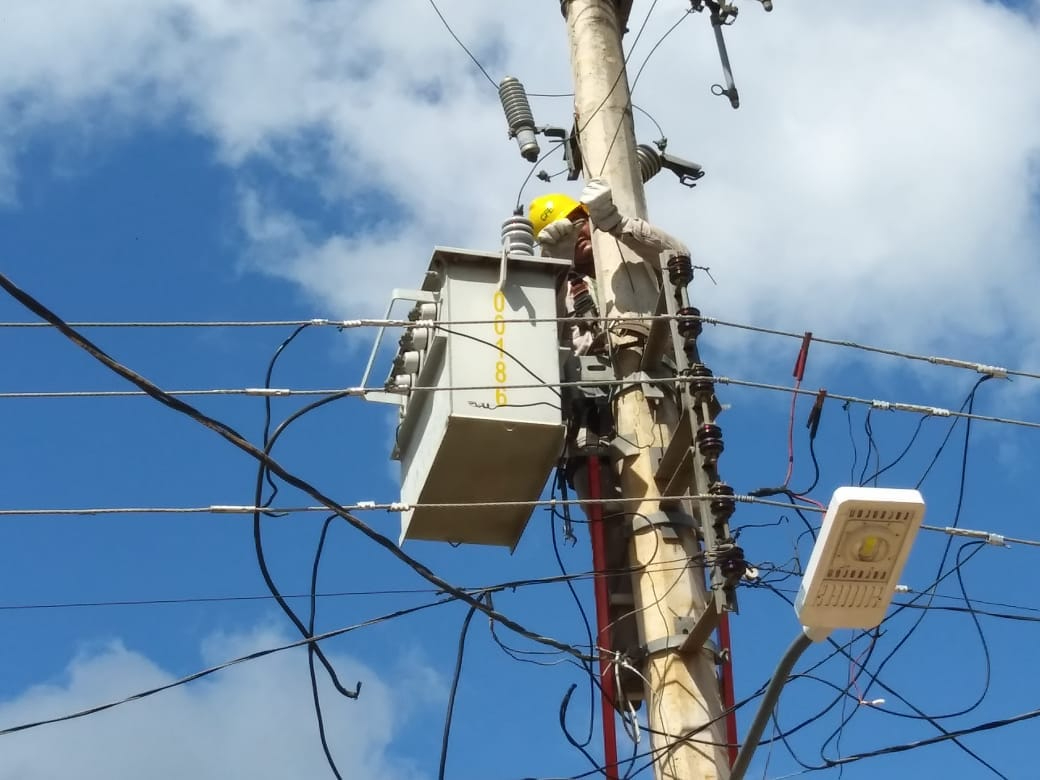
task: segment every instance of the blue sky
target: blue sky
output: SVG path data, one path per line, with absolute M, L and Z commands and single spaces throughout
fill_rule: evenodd
M 106 0 L 74 9 L 41 2 L 11 3 L 0 39 L 0 231 L 4 273 L 68 320 L 265 320 L 355 317 L 382 309 L 390 288 L 415 285 L 435 243 L 491 249 L 527 169 L 504 134 L 496 96 L 420 0 L 408 0 L 403 25 L 379 2 L 255 3 Z M 707 92 L 719 71 L 706 19 L 692 16 L 660 47 L 638 84 L 635 99 L 662 123 L 674 153 L 702 162 L 709 175 L 690 193 L 662 175 L 647 187 L 652 215 L 688 242 L 720 283 L 694 290 L 705 315 L 1037 371 L 1037 149 L 1040 91 L 1027 77 L 1040 51 L 1032 10 L 961 0 L 858 10 L 824 3 L 782 4 L 768 17 L 750 2 L 728 37 L 743 105 L 737 113 Z M 309 698 L 305 655 L 296 650 L 91 718 L 2 737 L 0 778 L 326 776 Z M 197 506 L 250 503 L 255 464 L 215 436 L 147 399 L 2 399 L 4 508 Z M 270 601 L 2 610 L 0 728 L 111 700 L 251 650 L 291 640 L 291 627 Z M 194 514 L 114 517 L 3 517 L 0 607 L 264 594 L 246 517 Z M 333 750 L 348 777 L 435 778 L 443 714 L 463 607 L 450 604 L 329 642 L 345 680 L 365 681 L 356 703 L 324 696 Z M 564 777 L 590 768 L 558 730 L 559 700 L 581 670 L 516 663 L 497 649 L 480 618 L 472 626 L 455 716 L 449 778 Z M 167 389 L 256 387 L 286 329 L 95 329 L 88 334 L 113 355 Z M 345 503 L 397 498 L 386 410 L 349 398 L 304 419 L 279 444 L 280 461 Z M 932 612 L 882 673 L 885 682 L 926 712 L 944 714 L 973 702 L 985 683 L 982 645 L 969 615 Z M 1029 492 L 1037 454 L 1037 431 L 980 421 L 972 427 L 961 525 L 1035 539 Z M 495 76 L 516 73 L 532 91 L 567 91 L 566 47 L 556 10 L 535 19 L 514 1 L 495 11 L 460 0 L 442 8 Z M 977 377 L 970 371 L 914 364 L 816 344 L 804 385 L 850 395 L 958 408 Z M 789 396 L 726 386 L 724 475 L 741 493 L 783 478 Z M 0 392 L 123 389 L 124 384 L 52 331 L 0 329 L 7 367 Z M 472 585 L 556 574 L 546 514 L 538 512 L 516 552 L 415 545 L 408 550 L 455 584 Z M 1032 624 L 980 617 L 993 668 L 987 696 L 974 712 L 943 722 L 956 729 L 1034 709 L 1040 692 L 1027 666 Z M 775 594 L 746 588 L 733 629 L 738 697 L 757 690 L 798 628 L 792 612 Z M 312 327 L 282 355 L 274 386 L 323 389 L 357 384 L 370 334 Z M 426 590 L 428 584 L 346 527 L 333 526 L 320 585 L 322 591 Z M 708 327 L 705 352 L 716 374 L 787 386 L 798 341 Z M 986 547 L 963 570 L 970 597 L 1016 605 L 989 609 L 1033 615 L 1032 549 Z M 841 405 L 828 402 L 817 447 L 822 473 L 817 499 L 860 476 L 866 444 L 863 407 L 852 407 L 852 437 Z M 264 527 L 272 569 L 284 593 L 306 593 L 320 515 L 270 520 Z M 843 778 L 922 776 L 996 777 L 951 744 L 850 764 Z M 540 633 L 580 643 L 580 620 L 564 587 L 503 592 L 495 606 Z M 744 531 L 741 540 L 751 561 L 786 563 L 801 528 L 797 518 L 772 509 L 741 506 L 733 524 L 781 523 Z M 841 752 L 856 753 L 935 735 L 932 726 L 863 707 L 841 737 Z M 922 487 L 932 525 L 953 522 L 963 446 L 962 422 Z M 318 627 L 331 629 L 433 598 L 412 592 L 322 599 Z M 1028 777 L 1028 722 L 964 739 L 1009 778 Z M 1040 421 L 1035 379 L 983 383 L 975 401 L 979 414 Z M 946 432 L 947 421 L 930 419 L 909 454 L 880 484 L 915 485 Z M 199 399 L 199 407 L 259 441 L 263 408 L 258 398 Z M 918 424 L 915 415 L 875 412 L 871 419 L 883 465 L 900 452 Z M 832 693 L 821 684 L 802 679 L 784 693 L 780 724 L 790 726 L 820 710 Z M 922 533 L 903 580 L 914 589 L 929 585 L 945 539 Z M 839 720 L 834 710 L 790 739 L 797 756 L 811 764 Z M 679 1 L 658 3 L 633 61 L 637 64 L 686 7 Z M 779 777 L 800 769 L 782 745 L 763 747 L 751 776 Z M 802 401 L 797 412 L 796 485 L 810 481 Z M 538 122 L 566 123 L 568 100 L 535 101 Z M 876 663 L 910 625 L 904 612 L 878 644 Z M 848 684 L 848 663 L 833 659 L 818 673 L 836 686 Z M 588 697 L 581 685 L 570 710 L 574 732 L 583 733 Z M 563 555 L 570 570 L 588 569 L 587 538 Z M 363 519 L 396 538 L 397 516 L 371 513 Z M 0 322 L 30 318 L 13 300 L 1 299 Z M 298 406 L 297 400 L 275 399 L 276 420 Z M 656 136 L 637 119 L 641 141 Z M 283 506 L 304 501 L 285 489 Z M 952 577 L 939 592 L 958 595 Z

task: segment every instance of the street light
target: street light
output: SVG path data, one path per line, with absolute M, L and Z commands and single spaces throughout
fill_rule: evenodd
M 870 629 L 880 624 L 891 601 L 917 532 L 923 519 L 925 504 L 918 490 L 857 487 L 840 487 L 833 493 L 794 605 L 795 612 L 804 629 L 781 658 L 731 770 L 730 780 L 742 780 L 790 672 L 799 657 L 812 643 L 824 641 L 834 629 Z

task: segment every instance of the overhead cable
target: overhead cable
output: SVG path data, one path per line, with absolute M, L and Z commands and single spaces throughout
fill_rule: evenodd
M 146 392 L 161 404 L 189 418 L 194 422 L 213 431 L 226 441 L 263 464 L 273 474 L 317 501 L 342 518 L 356 530 L 432 584 L 497 620 L 502 625 L 523 636 L 582 658 L 585 654 L 568 644 L 530 631 L 511 618 L 485 606 L 479 598 L 453 585 L 399 547 L 393 540 L 369 526 L 307 481 L 286 469 L 276 460 L 254 445 L 228 425 L 169 395 L 156 385 L 111 357 L 100 348 L 68 325 L 56 314 L 31 295 L 17 286 L 5 274 L 0 274 L 0 286 L 12 297 L 36 315 L 52 323 L 65 337 L 112 371 Z

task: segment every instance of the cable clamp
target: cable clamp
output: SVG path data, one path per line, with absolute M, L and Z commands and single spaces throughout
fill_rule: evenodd
M 907 594 L 913 592 L 909 586 L 901 584 L 897 584 L 894 590 L 895 593 Z
M 210 512 L 217 513 L 248 513 L 258 511 L 257 507 L 250 506 L 228 505 L 212 505 L 208 507 Z
M 279 396 L 288 396 L 292 394 L 292 389 L 276 388 L 245 388 L 243 392 L 247 395 L 272 397 Z
M 934 416 L 941 417 L 950 417 L 951 413 L 950 410 L 942 408 L 934 407 L 928 407 L 928 413 Z
M 994 546 L 1003 547 L 1010 547 L 1007 543 L 1004 535 L 993 533 L 989 533 L 986 537 L 986 543 Z
M 335 322 L 336 327 L 341 330 L 362 327 L 364 324 L 363 320 L 358 319 L 354 320 L 346 320 Z M 324 320 L 316 319 L 311 321 L 311 325 L 329 325 L 333 324 L 330 320 Z
M 1008 378 L 1008 369 L 1003 367 L 986 365 L 984 364 L 977 364 L 975 369 L 978 373 L 987 374 L 995 378 Z
M 412 510 L 412 505 L 404 502 L 391 502 L 387 507 L 387 512 L 406 512 Z
M 879 400 L 871 400 L 871 407 L 874 408 L 884 410 L 890 410 L 892 406 L 891 402 Z
M 360 501 L 355 504 L 355 508 L 360 510 L 367 509 L 374 509 L 376 505 L 376 501 L 369 500 L 367 501 Z

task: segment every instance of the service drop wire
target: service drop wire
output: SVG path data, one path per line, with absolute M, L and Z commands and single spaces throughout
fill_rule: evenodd
M 295 339 L 299 334 L 312 324 L 308 322 L 298 326 L 292 332 L 277 348 L 269 361 L 265 375 L 264 389 L 270 389 L 274 369 L 280 355 Z M 265 394 L 264 399 L 265 413 L 263 431 L 263 443 L 266 448 L 269 440 L 270 426 L 272 417 L 271 396 Z M 264 468 L 265 477 L 271 490 L 267 500 L 262 506 L 269 506 L 274 500 L 278 492 L 278 485 L 271 479 L 270 472 Z M 268 513 L 274 517 L 274 513 Z
M 884 683 L 879 677 L 880 669 L 873 672 L 865 669 L 862 671 L 871 678 L 869 683 L 864 689 L 864 696 L 871 685 L 876 684 L 888 694 L 896 698 L 917 714 L 913 715 L 877 706 L 870 709 L 908 719 L 924 720 L 940 732 L 940 736 L 932 741 L 949 739 L 966 754 L 1004 780 L 1009 780 L 1006 776 L 967 746 L 959 739 L 960 733 L 949 731 L 935 718 L 924 712 L 896 690 Z M 848 649 L 848 643 L 841 645 L 831 637 L 826 640 L 834 649 L 830 654 L 806 671 L 811 671 L 821 666 L 832 658 L 840 654 L 851 660 L 851 654 Z M 794 602 L 778 589 L 768 584 L 763 584 L 767 589 L 792 607 Z M 890 620 L 909 605 L 900 605 L 886 616 L 882 624 Z M 961 565 L 965 564 L 982 548 L 977 546 Z M 816 771 L 828 768 L 834 764 L 808 767 L 802 766 Z M 859 711 L 858 707 L 851 712 L 853 716 Z M 946 572 L 942 579 L 954 572 Z M 835 763 L 846 762 L 844 758 Z M 938 586 L 938 581 L 930 587 Z M 794 730 L 786 732 L 789 736 Z
M 470 605 L 462 624 L 459 636 L 456 659 L 448 700 L 443 730 L 438 773 L 438 780 L 445 780 L 445 773 L 451 727 L 457 691 L 461 676 L 463 666 L 465 643 L 471 621 L 477 609 L 477 605 Z M 479 600 L 485 600 L 487 593 L 479 595 Z
M 260 460 L 256 476 L 254 494 L 254 507 L 258 508 L 252 513 L 254 547 L 257 563 L 266 586 L 278 605 L 304 638 L 313 635 L 282 595 L 275 582 L 267 564 L 262 535 L 261 511 L 263 488 L 265 478 L 273 484 L 267 462 Z M 268 435 L 270 421 L 269 414 L 270 407 L 268 402 L 268 416 L 265 420 L 263 454 L 269 457 L 277 441 L 287 427 L 304 415 L 344 395 L 333 394 L 302 407 L 277 426 L 272 435 Z M 332 683 L 337 692 L 349 698 L 357 698 L 361 685 L 360 680 L 352 691 L 342 685 L 332 665 L 320 647 L 315 647 L 314 652 L 329 675 Z M 265 378 L 270 382 L 275 363 L 284 348 L 306 327 L 301 325 L 276 351 L 268 367 Z
M 957 502 L 951 526 L 956 528 L 959 523 L 965 491 L 967 472 L 967 464 L 972 420 L 969 416 L 966 421 Z M 932 716 L 937 720 L 952 718 L 969 713 L 980 706 L 988 691 L 991 672 L 989 660 L 988 646 L 981 628 L 976 619 L 976 624 L 986 659 L 986 665 L 984 685 L 981 693 L 972 704 L 955 712 Z M 927 608 L 922 610 L 910 628 L 879 664 L 876 673 L 877 675 L 895 654 L 902 648 L 921 624 L 928 613 Z M 927 597 L 926 607 L 930 607 L 935 597 L 935 586 L 944 578 L 946 562 L 953 542 L 953 537 L 949 536 L 944 544 L 943 553 L 937 570 L 935 583 L 926 591 Z M 977 391 L 982 384 L 992 378 L 992 375 L 984 375 L 977 380 L 962 404 L 961 409 L 972 413 Z M 956 418 L 950 425 L 946 435 L 936 453 L 916 487 L 920 487 L 945 447 L 957 423 Z M 967 561 L 960 562 L 960 552 L 968 545 L 985 545 L 981 542 L 966 543 L 959 549 L 957 558 L 958 562 L 957 569 Z M 975 547 L 976 552 L 982 547 Z
M 333 774 L 339 780 L 343 780 L 333 757 L 328 743 L 322 711 L 316 673 L 315 660 L 317 642 L 309 642 L 307 646 L 309 675 L 313 702 L 322 748 L 328 764 Z M 313 638 L 316 620 L 317 598 L 317 585 L 320 562 L 328 531 L 333 521 L 337 519 L 337 515 L 331 514 L 324 519 L 312 567 L 309 598 L 308 634 Z

